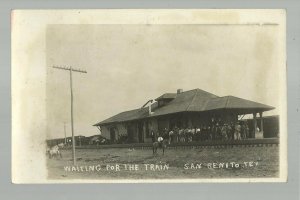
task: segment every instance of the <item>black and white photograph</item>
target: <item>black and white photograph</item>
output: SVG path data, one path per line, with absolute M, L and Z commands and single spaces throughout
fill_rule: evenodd
M 207 10 L 125 10 L 46 10 L 34 11 L 17 10 L 12 13 L 12 99 L 13 161 L 12 165 L 13 181 L 19 183 L 36 183 L 171 182 L 285 182 L 287 178 L 287 134 L 285 16 L 285 10 L 223 10 L 219 9 Z

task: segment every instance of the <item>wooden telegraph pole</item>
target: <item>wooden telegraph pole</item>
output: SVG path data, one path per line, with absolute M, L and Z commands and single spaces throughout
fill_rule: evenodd
M 66 131 L 66 125 L 65 127 L 66 123 L 64 121 L 64 132 L 65 142 L 65 146 L 67 144 Z
M 72 77 L 72 72 L 87 73 L 86 71 L 78 69 L 73 69 L 70 65 L 70 67 L 53 66 L 53 68 L 64 70 L 65 70 L 69 71 L 70 75 L 70 85 L 71 101 L 71 123 L 72 139 L 72 153 L 73 161 L 73 165 L 76 165 L 76 161 L 75 148 L 75 139 L 74 134 L 73 117 L 73 94 Z

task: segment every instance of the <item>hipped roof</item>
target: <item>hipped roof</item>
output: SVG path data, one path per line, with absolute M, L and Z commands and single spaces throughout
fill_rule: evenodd
M 177 94 L 173 93 L 167 93 L 157 98 L 159 100 L 167 96 L 174 98 L 170 102 L 163 106 L 159 108 L 157 102 L 151 105 L 152 114 L 149 114 L 148 107 L 122 112 L 96 124 L 94 126 L 120 122 L 131 121 L 145 118 L 150 117 L 156 117 L 175 113 L 184 112 L 213 112 L 223 110 L 231 110 L 239 114 L 249 114 L 255 112 L 261 112 L 270 110 L 274 109 L 274 107 L 248 100 L 232 96 L 219 97 L 215 95 L 200 89 L 196 89 L 188 91 Z

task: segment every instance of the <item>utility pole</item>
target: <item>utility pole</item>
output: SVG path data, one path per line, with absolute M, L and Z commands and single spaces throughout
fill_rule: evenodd
M 74 134 L 73 117 L 73 94 L 72 77 L 72 72 L 87 73 L 86 71 L 78 69 L 74 69 L 70 66 L 71 67 L 51 66 L 54 68 L 58 69 L 65 70 L 69 71 L 70 75 L 70 85 L 71 101 L 71 124 L 72 140 L 72 153 L 73 161 L 73 165 L 76 165 L 76 161 L 75 148 L 75 139 Z
M 65 142 L 65 146 L 67 144 L 66 131 L 66 125 L 65 127 L 66 123 L 64 121 L 64 130 Z

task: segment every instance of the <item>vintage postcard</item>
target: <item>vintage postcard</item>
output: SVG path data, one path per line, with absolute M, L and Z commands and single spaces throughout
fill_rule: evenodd
M 183 9 L 135 10 L 14 10 L 11 14 L 12 52 L 12 182 L 17 183 L 72 183 L 169 182 L 287 182 L 287 138 L 286 49 L 286 11 L 277 9 L 253 10 L 230 10 L 215 9 L 205 10 Z

